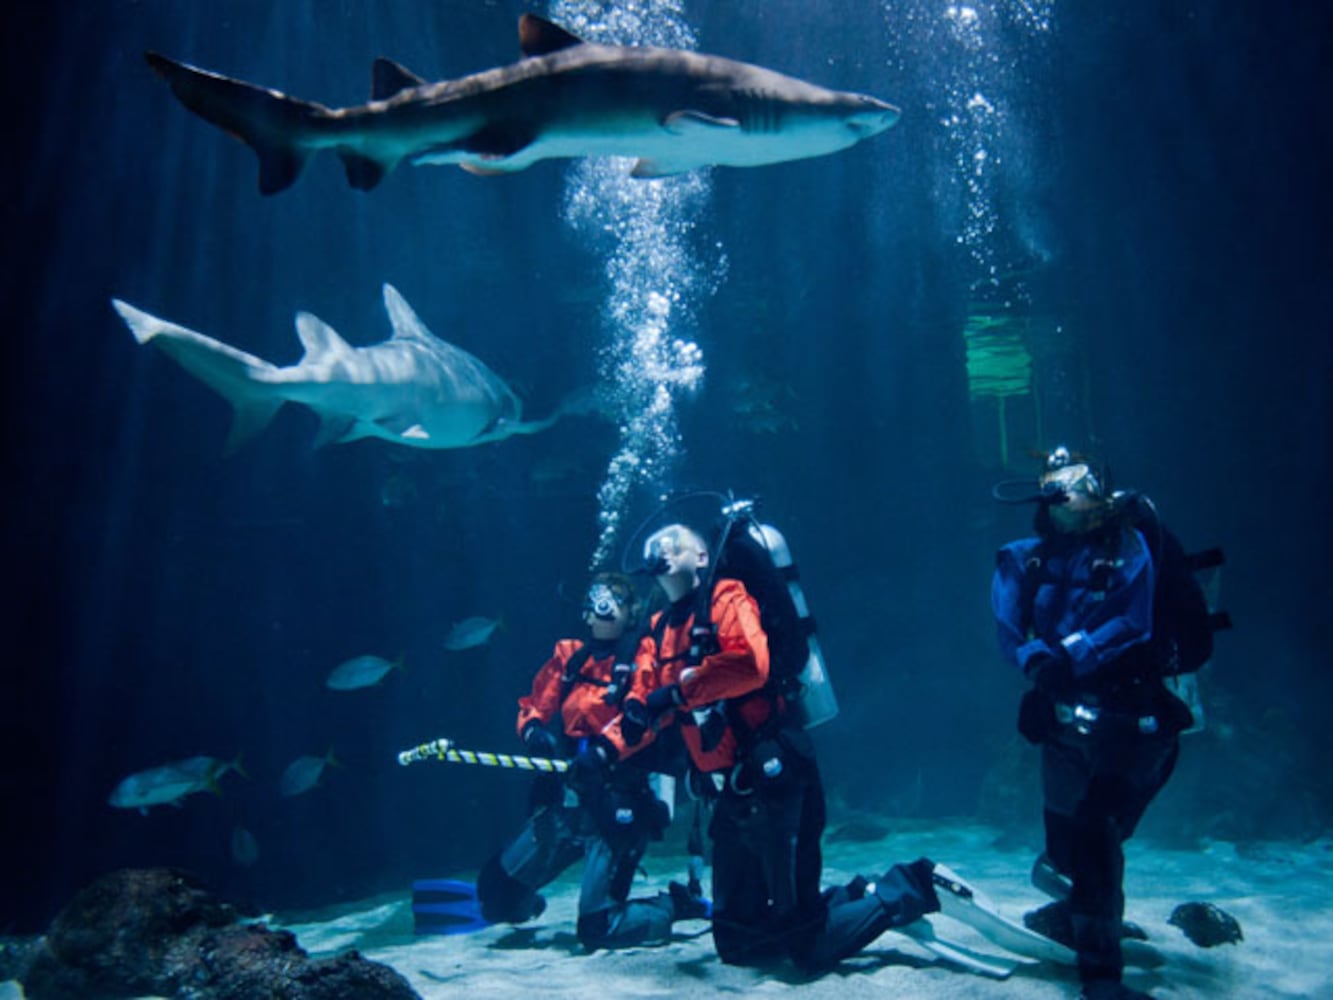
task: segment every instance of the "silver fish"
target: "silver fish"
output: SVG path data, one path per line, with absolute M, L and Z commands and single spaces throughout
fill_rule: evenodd
M 499 619 L 490 619 L 478 616 L 473 616 L 453 624 L 444 641 L 444 649 L 452 651 L 458 651 L 483 645 L 487 643 L 501 623 Z
M 375 685 L 393 670 L 403 668 L 404 662 L 402 657 L 392 662 L 382 657 L 370 653 L 347 660 L 335 667 L 326 680 L 326 686 L 331 689 L 345 691 L 354 690 Z
M 331 765 L 338 765 L 331 747 L 324 757 L 305 755 L 297 758 L 288 765 L 280 779 L 281 794 L 285 797 L 292 797 L 306 792 L 314 788 L 319 782 L 327 767 Z
M 211 791 L 220 794 L 219 779 L 231 770 L 243 774 L 239 756 L 231 762 L 208 756 L 195 756 L 131 774 L 118 783 L 108 797 L 108 803 L 115 808 L 133 808 L 145 816 L 151 806 L 169 804 L 178 806 L 184 797 L 198 792 Z

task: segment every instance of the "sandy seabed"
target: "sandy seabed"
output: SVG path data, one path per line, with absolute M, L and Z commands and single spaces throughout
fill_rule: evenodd
M 706 922 L 679 923 L 674 940 L 662 946 L 585 953 L 574 936 L 579 870 L 577 865 L 545 891 L 549 906 L 539 921 L 520 927 L 488 926 L 467 935 L 414 935 L 409 891 L 297 916 L 271 918 L 272 924 L 290 929 L 310 954 L 323 957 L 351 947 L 398 970 L 426 1000 L 467 996 L 471 1000 L 514 1000 L 518 998 L 703 998 L 726 994 L 823 1000 L 867 998 L 1054 998 L 1078 995 L 1074 970 L 1041 963 L 1023 965 L 1003 981 L 957 970 L 902 934 L 890 932 L 828 974 L 809 980 L 788 967 L 763 972 L 726 966 L 715 957 Z M 1128 845 L 1126 917 L 1144 928 L 1162 961 L 1155 969 L 1129 969 L 1126 983 L 1164 998 L 1333 998 L 1333 840 L 1299 845 L 1268 843 L 1238 848 L 1220 841 L 1193 852 L 1160 849 L 1137 841 Z M 825 883 L 831 885 L 924 855 L 951 866 L 1013 919 L 1046 900 L 1026 882 L 1032 854 L 998 848 L 994 830 L 956 822 L 864 842 L 825 841 Z M 1178 902 L 1210 901 L 1233 915 L 1243 927 L 1244 942 L 1199 949 L 1166 920 Z M 685 858 L 661 849 L 649 856 L 633 894 L 649 895 L 683 874 Z M 931 918 L 939 936 L 981 951 L 1004 954 L 969 928 L 938 915 Z M 0 984 L 0 1000 L 23 997 L 18 984 Z

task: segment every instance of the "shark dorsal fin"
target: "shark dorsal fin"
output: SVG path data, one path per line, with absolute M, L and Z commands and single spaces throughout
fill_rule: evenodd
M 425 80 L 392 60 L 381 57 L 374 61 L 372 69 L 372 100 L 379 101 L 388 100 L 403 91 L 417 88 L 426 84 Z
M 575 46 L 585 44 L 584 40 L 555 24 L 536 15 L 528 13 L 521 16 L 519 20 L 519 39 L 521 51 L 525 57 L 531 57 L 545 55 Z
M 391 284 L 385 283 L 383 287 L 384 304 L 393 329 L 393 339 L 398 340 L 404 339 L 431 342 L 436 340 L 404 298 Z
M 296 318 L 296 328 L 298 336 L 305 350 L 301 363 L 326 360 L 333 356 L 350 355 L 354 350 L 332 327 L 310 313 L 300 311 Z

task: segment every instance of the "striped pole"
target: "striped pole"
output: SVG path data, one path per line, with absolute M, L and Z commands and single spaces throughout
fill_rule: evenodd
M 563 773 L 569 766 L 568 760 L 504 754 L 458 749 L 451 739 L 440 738 L 401 752 L 396 756 L 401 766 L 432 759 L 448 762 L 547 773 Z

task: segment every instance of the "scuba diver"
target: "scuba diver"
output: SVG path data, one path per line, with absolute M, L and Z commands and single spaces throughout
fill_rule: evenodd
M 821 837 L 825 824 L 825 801 L 813 745 L 770 672 L 770 639 L 763 626 L 759 604 L 742 580 L 713 572 L 721 558 L 694 529 L 674 522 L 651 533 L 644 542 L 642 572 L 654 576 L 670 605 L 655 615 L 640 648 L 633 685 L 614 728 L 627 747 L 639 746 L 674 728 L 680 731 L 703 790 L 714 802 L 708 831 L 713 847 L 713 938 L 717 953 L 725 964 L 761 966 L 789 957 L 806 972 L 822 972 L 861 949 L 890 928 L 903 927 L 941 908 L 935 889 L 944 884 L 930 859 L 894 866 L 873 882 L 859 876 L 850 884 L 821 892 Z
M 1179 754 L 1179 736 L 1195 722 L 1190 708 L 1167 687 L 1170 678 L 1201 667 L 1211 653 L 1215 621 L 1178 541 L 1162 526 L 1146 496 L 1108 490 L 1103 476 L 1062 446 L 1049 454 L 1035 494 L 1005 497 L 997 486 L 995 498 L 1005 502 L 1036 502 L 1035 535 L 999 549 L 991 596 L 1001 652 L 1032 685 L 1020 703 L 1018 727 L 1024 738 L 1041 747 L 1045 850 L 1033 870 L 1033 883 L 1057 901 L 1029 916 L 1028 922 L 1076 950 L 1083 996 L 1091 1000 L 1148 996 L 1123 985 L 1124 843 L 1132 835 L 1147 807 L 1170 778 Z
M 589 639 L 562 639 L 534 678 L 531 693 L 519 699 L 517 730 L 527 752 L 538 757 L 573 757 L 563 780 L 544 774 L 534 787 L 533 811 L 522 831 L 480 870 L 476 888 L 482 916 L 490 922 L 522 923 L 543 913 L 546 901 L 538 892 L 581 856 L 585 863 L 578 908 L 577 937 L 588 950 L 665 942 L 674 921 L 707 916 L 708 904 L 680 883 L 671 882 L 668 891 L 647 899 L 628 899 L 630 886 L 650 840 L 660 840 L 670 819 L 675 787 L 670 775 L 651 771 L 669 766 L 655 754 L 634 755 L 603 732 L 621 713 L 621 702 L 628 690 L 640 634 L 634 628 L 638 616 L 633 584 L 621 574 L 601 573 L 593 577 L 582 609 Z

